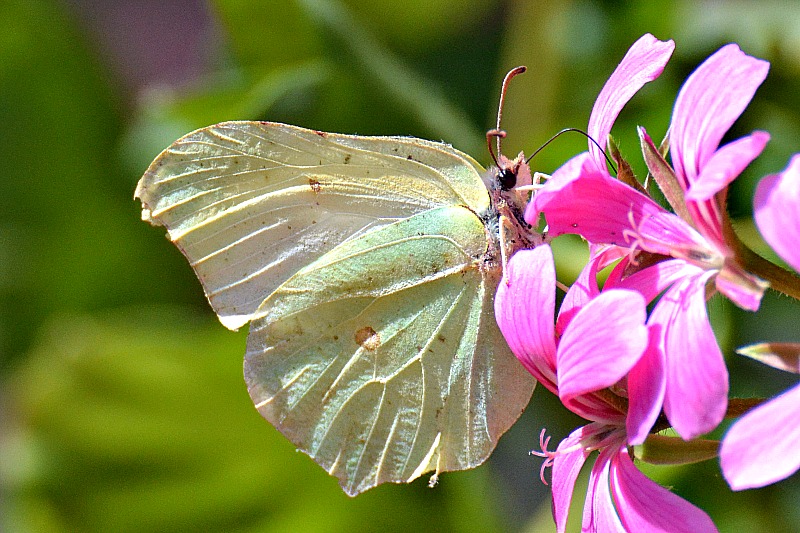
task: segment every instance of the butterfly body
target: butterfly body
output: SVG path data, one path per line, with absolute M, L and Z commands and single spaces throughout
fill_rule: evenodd
M 167 227 L 169 236 L 188 258 L 221 322 L 233 330 L 250 322 L 244 373 L 251 397 L 259 411 L 301 449 L 337 478 L 351 496 L 383 482 L 408 482 L 423 474 L 469 468 L 482 463 L 528 402 L 534 383 L 507 348 L 491 313 L 494 290 L 502 274 L 504 247 L 528 246 L 533 238 L 521 234 L 519 243 L 510 245 L 502 228 L 523 232 L 510 204 L 493 202 L 476 161 L 447 145 L 406 137 L 363 137 L 324 133 L 275 123 L 229 122 L 198 130 L 178 140 L 154 161 L 136 188 L 145 220 Z

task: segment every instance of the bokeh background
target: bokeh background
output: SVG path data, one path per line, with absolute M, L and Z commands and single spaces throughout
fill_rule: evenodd
M 135 184 L 150 161 L 173 140 L 195 128 L 230 119 L 265 119 L 342 133 L 411 135 L 449 142 L 488 164 L 484 132 L 494 124 L 500 82 L 507 69 L 522 63 L 531 69 L 512 83 L 505 108 L 506 154 L 532 151 L 562 127 L 585 127 L 595 95 L 631 43 L 645 32 L 676 40 L 676 52 L 664 75 L 637 95 L 613 130 L 624 152 L 641 172 L 634 126 L 642 123 L 656 139 L 666 132 L 675 95 L 687 73 L 719 46 L 735 40 L 749 53 L 773 62 L 770 76 L 730 136 L 764 128 L 774 136 L 766 151 L 734 186 L 730 208 L 746 241 L 768 255 L 749 219 L 753 187 L 761 175 L 782 169 L 800 142 L 800 4 L 789 1 L 728 1 L 666 0 L 647 2 L 524 0 L 171 0 L 3 0 L 0 4 L 0 478 L 0 530 L 13 532 L 174 531 L 553 531 L 548 488 L 539 481 L 540 459 L 528 456 L 544 426 L 556 441 L 582 423 L 538 389 L 530 406 L 487 465 L 469 472 L 444 474 L 437 489 L 428 489 L 424 478 L 409 486 L 382 486 L 354 499 L 345 496 L 334 481 L 256 414 L 241 378 L 245 332 L 230 333 L 215 319 L 190 268 L 162 233 L 139 220 L 140 207 L 132 198 Z M 707 510 L 723 532 L 790 532 L 800 530 L 800 486 L 795 478 L 765 489 L 733 494 L 726 488 L 715 460 L 685 468 L 642 467 L 650 476 Z M 718 335 L 731 364 L 733 393 L 747 396 L 769 394 L 787 387 L 793 380 L 733 354 L 734 347 L 759 340 L 800 340 L 798 305 L 770 294 L 758 314 L 743 313 L 717 298 L 710 305 Z M 547 148 L 531 165 L 546 173 L 585 147 L 586 139 L 566 135 Z M 560 278 L 568 283 L 580 267 L 581 243 L 558 240 Z M 582 494 L 577 490 L 574 518 L 579 518 Z

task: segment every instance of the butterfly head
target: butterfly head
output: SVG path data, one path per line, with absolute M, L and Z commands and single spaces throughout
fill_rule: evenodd
M 492 179 L 494 188 L 504 191 L 510 191 L 519 186 L 531 185 L 532 181 L 531 172 L 528 164 L 522 151 L 515 159 L 511 160 L 501 154 L 498 156 L 497 167 L 494 171 Z

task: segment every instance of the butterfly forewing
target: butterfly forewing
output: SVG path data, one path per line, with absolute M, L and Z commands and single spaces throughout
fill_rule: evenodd
M 232 122 L 201 129 L 176 141 L 155 160 L 136 188 L 146 221 L 166 226 L 170 236 L 192 264 L 215 311 L 225 325 L 234 329 L 252 320 L 244 369 L 249 390 L 258 410 L 300 448 L 338 478 L 347 494 L 356 494 L 380 483 L 409 481 L 431 470 L 438 472 L 474 467 L 484 461 L 527 403 L 534 384 L 504 343 L 492 314 L 492 299 L 500 276 L 495 237 L 484 225 L 493 218 L 478 164 L 445 144 L 400 137 L 361 137 L 322 133 L 274 123 Z
M 140 182 L 135 195 L 143 201 L 143 217 L 168 228 L 170 237 L 188 258 L 204 286 L 208 299 L 225 325 L 234 330 L 249 321 L 264 299 L 302 265 L 308 264 L 351 236 L 438 206 L 466 204 L 461 190 L 473 191 L 480 182 L 479 167 L 445 144 L 430 143 L 422 148 L 407 139 L 378 137 L 359 142 L 359 138 L 318 132 L 281 124 L 248 122 L 228 122 L 196 131 L 175 142 L 154 161 Z M 481 194 L 471 194 L 467 205 L 477 212 L 488 208 L 488 197 L 480 186 Z

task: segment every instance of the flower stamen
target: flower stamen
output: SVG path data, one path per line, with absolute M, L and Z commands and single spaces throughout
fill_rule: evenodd
M 548 468 L 553 466 L 556 453 L 555 451 L 550 451 L 547 449 L 551 438 L 551 436 L 546 436 L 546 428 L 543 428 L 540 433 L 539 444 L 541 451 L 531 450 L 528 454 L 546 459 L 544 460 L 540 468 L 540 479 L 544 485 L 549 485 L 545 478 L 545 470 Z

